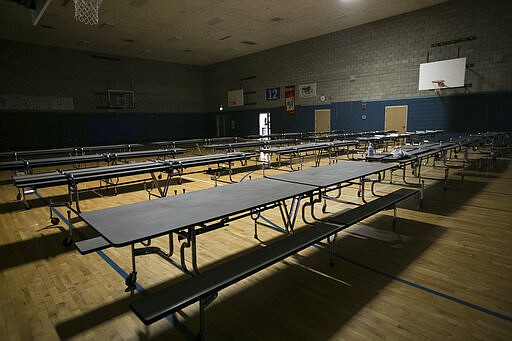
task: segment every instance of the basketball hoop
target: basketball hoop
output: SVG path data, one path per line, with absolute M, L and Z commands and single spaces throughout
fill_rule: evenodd
M 445 83 L 445 80 L 432 80 L 433 85 L 434 84 L 437 84 L 437 88 L 442 88 L 447 87 Z
M 95 25 L 98 24 L 98 17 L 99 7 L 103 0 L 74 0 L 75 6 L 75 19 L 80 22 L 91 25 Z

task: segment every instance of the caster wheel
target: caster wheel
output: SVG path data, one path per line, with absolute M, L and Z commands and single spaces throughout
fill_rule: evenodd
M 325 203 L 322 207 L 322 213 L 326 214 L 324 213 L 326 213 L 327 206 Z
M 162 175 L 160 173 L 158 176 L 159 181 L 161 178 L 162 180 Z
M 129 274 L 125 280 L 125 283 L 127 287 L 134 287 L 137 279 L 137 273 L 135 272 L 133 272 Z
M 359 198 L 361 196 L 361 192 L 362 191 L 358 190 L 357 195 Z
M 16 197 L 17 200 L 21 200 L 21 195 L 19 192 Z
M 51 217 L 51 219 L 50 220 L 53 225 L 57 225 L 60 221 L 60 219 L 56 217 Z
M 25 202 L 24 206 L 26 210 L 32 209 L 31 208 L 30 204 L 26 203 Z
M 66 237 L 63 241 L 63 245 L 67 247 L 73 244 L 73 239 L 72 241 L 71 237 Z

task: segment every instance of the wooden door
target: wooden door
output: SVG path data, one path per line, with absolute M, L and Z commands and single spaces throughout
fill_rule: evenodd
M 385 130 L 395 130 L 399 133 L 405 133 L 407 130 L 407 119 L 408 105 L 403 105 L 401 106 L 385 106 Z
M 326 132 L 331 130 L 330 125 L 331 112 L 330 109 L 317 109 L 319 110 L 315 110 L 315 132 Z

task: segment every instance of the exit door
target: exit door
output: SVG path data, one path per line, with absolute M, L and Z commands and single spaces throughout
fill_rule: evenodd
M 260 113 L 259 116 L 259 135 L 262 136 L 266 136 L 270 134 L 271 134 L 271 130 L 270 113 L 266 112 L 268 113 Z M 262 151 L 260 153 L 260 161 L 263 162 L 269 162 L 269 154 Z M 268 137 L 264 137 L 261 139 L 265 140 L 269 139 Z
M 271 132 L 270 113 L 260 113 L 259 116 L 259 135 L 263 136 L 271 134 Z

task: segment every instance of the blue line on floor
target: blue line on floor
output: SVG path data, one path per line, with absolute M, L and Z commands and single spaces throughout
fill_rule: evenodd
M 242 177 L 239 182 L 243 182 L 244 179 L 248 176 L 249 176 L 253 173 L 255 172 L 253 171 L 251 171 L 249 172 Z
M 382 276 L 386 277 L 404 284 L 440 297 L 444 298 L 453 302 L 461 304 L 470 308 L 484 313 L 504 320 L 512 323 L 512 317 L 507 316 L 505 315 L 488 309 L 466 301 L 443 293 L 406 280 L 386 273 L 355 261 L 345 257 L 338 254 L 335 254 L 336 257 L 341 259 L 352 264 L 378 274 Z M 316 245 L 314 247 L 320 248 L 326 251 L 324 247 Z
M 95 252 L 109 265 L 120 275 L 125 279 L 128 277 L 128 274 L 116 263 L 101 250 Z M 182 333 L 190 339 L 193 339 L 193 333 L 189 330 L 172 314 L 166 317 L 167 320 Z M 82 237 L 84 237 L 82 233 L 62 215 L 59 211 L 52 207 L 51 209 L 54 214 L 58 216 L 61 221 L 69 226 L 75 232 Z M 137 283 L 135 283 L 135 289 L 142 295 L 146 294 L 146 290 L 141 286 Z M 45 201 L 43 197 L 39 193 L 35 192 L 35 195 L 41 200 Z

